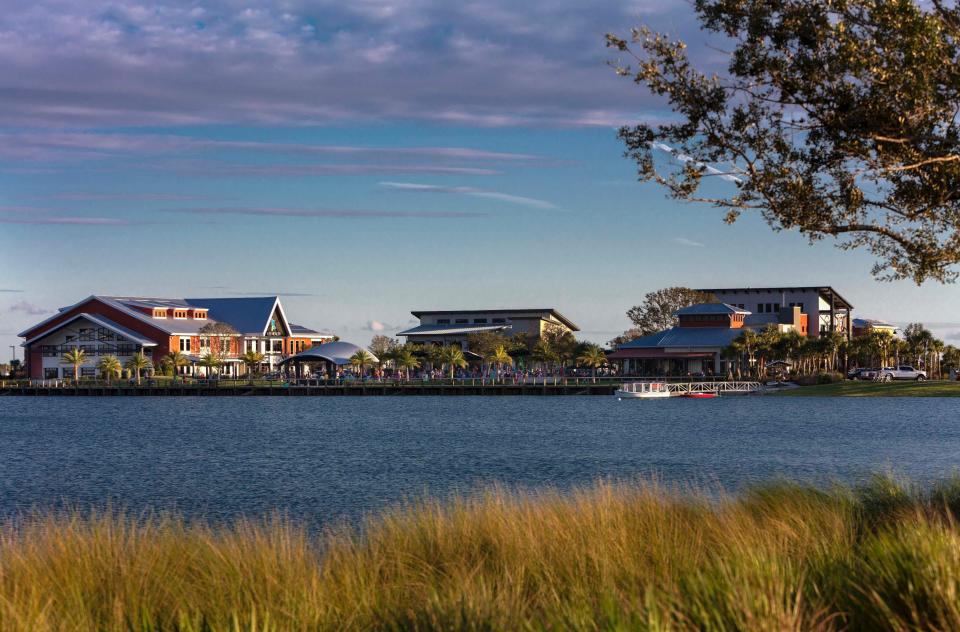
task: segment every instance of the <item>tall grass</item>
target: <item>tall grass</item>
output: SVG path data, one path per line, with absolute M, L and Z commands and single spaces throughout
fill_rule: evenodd
M 960 629 L 960 531 L 953 520 L 960 507 L 960 479 L 949 480 L 925 491 L 886 476 L 864 487 L 819 489 L 781 482 L 729 497 L 666 488 L 654 482 L 627 484 L 602 483 L 570 493 L 490 490 L 472 497 L 412 503 L 372 518 L 360 529 L 339 528 L 318 536 L 279 516 L 215 527 L 167 514 L 133 516 L 119 512 L 30 514 L 0 526 L 0 630 L 186 630 L 559 630 L 791 630 Z

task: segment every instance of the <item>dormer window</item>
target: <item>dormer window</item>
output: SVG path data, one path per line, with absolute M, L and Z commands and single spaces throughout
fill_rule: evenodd
M 153 318 L 163 319 L 166 318 L 167 312 L 165 309 L 154 309 L 153 312 Z
M 194 313 L 194 318 L 199 320 L 200 319 L 206 319 L 207 317 L 207 312 L 205 311 L 199 311 L 195 310 Z
M 186 319 L 187 317 L 187 310 L 175 309 L 174 312 L 174 319 Z

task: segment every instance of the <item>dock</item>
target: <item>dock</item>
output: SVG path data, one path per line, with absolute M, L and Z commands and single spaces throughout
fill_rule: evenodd
M 58 383 L 0 383 L 0 396 L 108 397 L 219 396 L 321 396 L 580 396 L 589 395 L 612 396 L 624 382 L 618 381 L 595 382 L 581 378 L 533 383 L 490 384 L 475 380 L 458 380 L 452 383 L 354 382 L 335 384 L 316 382 L 303 384 L 285 383 L 251 385 L 240 381 L 228 383 L 173 383 L 140 386 L 124 384 L 106 385 L 101 383 L 73 385 Z M 671 394 L 705 392 L 726 395 L 758 393 L 763 387 L 759 382 L 704 381 L 700 382 L 661 380 L 667 383 Z

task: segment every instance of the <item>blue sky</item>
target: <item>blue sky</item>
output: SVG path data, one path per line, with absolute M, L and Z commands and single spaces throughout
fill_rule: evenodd
M 831 284 L 856 305 L 858 314 L 900 322 L 922 320 L 956 343 L 960 336 L 960 295 L 954 286 L 879 283 L 871 278 L 869 255 L 837 251 L 829 241 L 810 246 L 797 234 L 771 232 L 759 218 L 747 216 L 728 227 L 715 209 L 669 202 L 655 186 L 637 184 L 614 131 L 619 123 L 667 118 L 664 106 L 609 69 L 602 34 L 644 22 L 685 39 L 701 64 L 719 64 L 717 53 L 705 45 L 685 2 L 466 1 L 408 0 L 398 1 L 165 2 L 161 4 L 64 0 L 8 1 L 0 18 L 0 248 L 0 357 L 6 357 L 17 332 L 56 308 L 93 293 L 180 296 L 281 293 L 291 319 L 360 342 L 408 325 L 411 309 L 555 306 L 581 326 L 585 337 L 602 343 L 628 326 L 624 312 L 648 291 L 669 285 L 710 286 Z

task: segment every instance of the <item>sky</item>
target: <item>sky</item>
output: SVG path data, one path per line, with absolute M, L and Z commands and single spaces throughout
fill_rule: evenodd
M 722 54 L 699 30 L 688 2 L 671 0 L 386 1 L 352 0 L 105 2 L 90 0 L 5 0 L 0 24 L 0 358 L 8 357 L 19 330 L 90 294 L 165 296 L 281 295 L 290 320 L 363 344 L 376 334 L 392 335 L 411 323 L 410 310 L 554 307 L 580 326 L 582 338 L 603 343 L 629 326 L 624 311 L 660 287 L 831 285 L 856 306 L 855 314 L 900 323 L 922 321 L 947 340 L 960 345 L 960 292 L 952 285 L 878 282 L 869 275 L 873 259 L 866 253 L 838 251 L 829 240 L 811 246 L 798 233 L 772 232 L 759 217 L 747 215 L 730 227 L 715 208 L 671 202 L 655 185 L 639 183 L 615 133 L 619 125 L 669 119 L 669 109 L 608 66 L 617 56 L 604 46 L 604 35 L 644 23 L 689 43 L 692 57 L 705 67 L 722 65 Z

